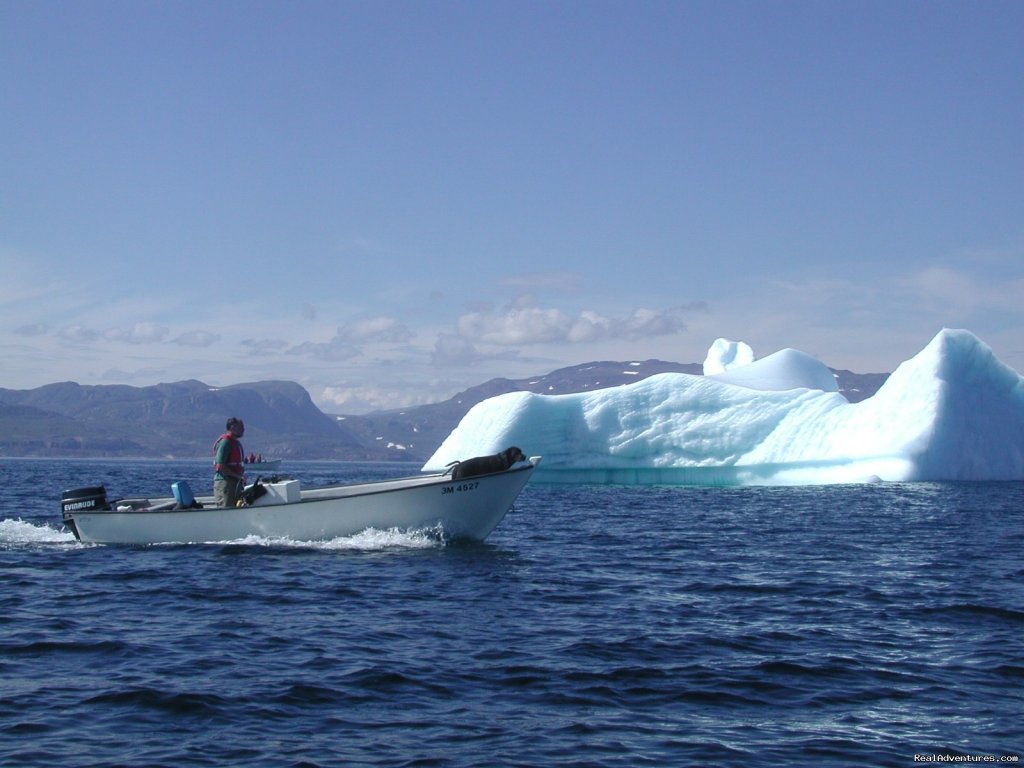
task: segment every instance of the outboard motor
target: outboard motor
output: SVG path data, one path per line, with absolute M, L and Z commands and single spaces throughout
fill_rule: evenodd
M 97 510 L 110 510 L 106 497 L 106 491 L 104 486 L 95 486 L 63 491 L 61 504 L 62 508 L 62 518 L 65 525 L 76 537 L 80 538 L 72 516 L 78 512 Z

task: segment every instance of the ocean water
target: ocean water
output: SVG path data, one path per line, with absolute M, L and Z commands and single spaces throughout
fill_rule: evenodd
M 183 478 L 204 493 L 211 483 L 205 462 L 0 460 L 0 766 L 65 766 L 909 766 L 954 756 L 1013 761 L 1024 747 L 1024 484 L 894 484 L 793 488 L 620 487 L 531 485 L 485 544 L 448 543 L 435 532 L 372 532 L 324 543 L 254 540 L 198 546 L 107 547 L 81 545 L 59 527 L 59 496 L 64 489 L 104 483 L 111 495 L 168 494 L 170 483 Z M 411 465 L 306 462 L 283 468 L 308 484 L 412 473 Z

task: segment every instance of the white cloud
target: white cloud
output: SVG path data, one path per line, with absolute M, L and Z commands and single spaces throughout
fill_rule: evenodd
M 273 347 L 266 341 L 258 344 L 250 340 L 246 342 L 258 351 L 268 351 L 272 349 L 285 352 L 289 355 L 309 358 L 316 361 L 335 363 L 354 359 L 364 354 L 363 345 L 384 343 L 397 344 L 409 341 L 413 336 L 412 332 L 402 323 L 394 317 L 381 316 L 353 322 L 337 328 L 336 333 L 330 341 L 324 342 L 307 341 L 289 346 L 282 341 Z
M 457 329 L 460 336 L 478 342 L 509 346 L 533 344 L 566 340 L 573 321 L 566 313 L 558 309 L 545 309 L 533 307 L 511 309 L 500 315 L 481 312 L 474 312 L 461 316 L 457 322 Z
M 221 339 L 220 335 L 199 330 L 183 333 L 172 341 L 178 345 L 190 347 L 209 347 Z
M 567 340 L 574 343 L 585 343 L 595 341 L 607 336 L 610 332 L 613 321 L 593 311 L 583 310 L 573 323 L 568 332 Z
M 457 320 L 457 330 L 460 337 L 476 342 L 507 346 L 527 345 L 554 342 L 584 343 L 610 339 L 631 339 L 672 334 L 685 330 L 684 312 L 695 307 L 658 310 L 643 308 L 632 311 L 629 316 L 622 318 L 609 317 L 590 310 L 583 310 L 574 317 L 560 309 L 526 306 L 511 308 L 500 314 L 489 312 L 474 312 L 463 315 Z
M 621 334 L 629 338 L 648 336 L 668 335 L 687 329 L 682 315 L 682 308 L 663 310 L 656 310 L 641 308 L 633 311 L 625 321 L 621 329 Z
M 358 414 L 381 410 L 391 410 L 435 403 L 445 399 L 448 395 L 445 388 L 434 386 L 419 384 L 413 387 L 405 386 L 394 387 L 352 386 L 333 385 L 324 387 L 319 397 L 314 398 L 320 408 L 328 412 L 350 414 Z
M 436 341 L 431 355 L 431 359 L 434 365 L 443 366 L 455 366 L 471 364 L 482 357 L 474 345 L 469 340 L 448 334 L 440 334 Z
M 260 355 L 270 353 L 280 353 L 285 351 L 288 347 L 288 342 L 280 339 L 264 338 L 260 339 L 254 338 L 246 338 L 241 341 L 242 346 L 248 348 L 250 355 Z
M 62 327 L 58 332 L 58 336 L 64 340 L 78 343 L 95 341 L 100 336 L 99 332 L 94 329 L 88 328 L 78 324 L 72 324 Z
M 15 328 L 13 332 L 17 335 L 32 337 L 46 335 L 49 331 L 49 326 L 44 323 L 33 323 Z
M 103 333 L 105 339 L 133 344 L 161 343 L 170 333 L 170 329 L 155 322 L 139 322 L 129 329 L 109 329 Z
M 346 324 L 338 328 L 335 341 L 352 344 L 369 343 L 404 343 L 412 338 L 412 333 L 407 327 L 394 317 L 382 316 Z
M 306 342 L 287 348 L 287 354 L 290 355 L 307 357 L 324 362 L 339 362 L 352 359 L 361 354 L 359 349 L 345 342 L 335 339 L 327 343 L 313 342 Z

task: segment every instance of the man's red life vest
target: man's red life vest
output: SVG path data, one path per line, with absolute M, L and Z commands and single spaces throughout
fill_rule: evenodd
M 214 471 L 224 474 L 222 469 L 228 469 L 231 476 L 240 475 L 244 474 L 244 468 L 243 463 L 244 451 L 240 442 L 229 431 L 218 438 L 214 445 Z M 221 443 L 226 440 L 229 444 L 227 456 L 227 462 L 218 464 L 217 459 L 219 452 Z

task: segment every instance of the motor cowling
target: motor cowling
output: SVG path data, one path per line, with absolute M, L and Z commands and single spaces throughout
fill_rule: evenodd
M 107 503 L 105 487 L 101 485 L 68 490 L 63 492 L 61 502 L 62 519 L 64 523 L 77 537 L 78 535 L 74 522 L 73 516 L 77 513 L 98 510 L 109 510 L 111 506 Z

